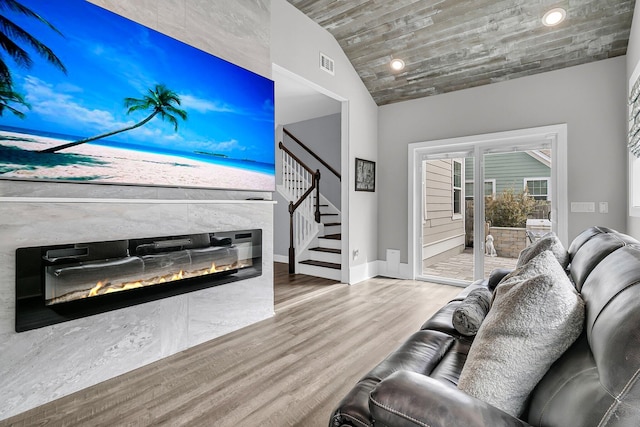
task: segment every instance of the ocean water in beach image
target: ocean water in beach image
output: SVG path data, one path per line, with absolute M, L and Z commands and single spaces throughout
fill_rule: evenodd
M 44 19 L 46 23 L 26 14 L 8 13 L 8 17 L 51 51 L 57 61 L 42 56 L 29 46 L 24 46 L 34 63 L 29 67 L 5 58 L 11 75 L 10 93 L 15 95 L 4 110 L 0 109 L 0 179 L 51 180 L 143 185 L 180 186 L 267 191 L 275 190 L 274 94 L 273 81 L 82 0 L 63 0 L 56 2 L 21 0 L 22 4 Z
M 52 133 L 30 131 L 0 126 L 0 177 L 16 179 L 86 182 L 194 187 L 209 187 L 214 177 L 217 188 L 241 189 L 250 188 L 263 191 L 270 191 L 274 184 L 274 178 L 271 172 L 273 165 L 250 160 L 243 160 L 205 153 L 186 153 L 176 150 L 166 149 L 162 150 L 116 142 L 86 143 L 57 152 L 51 153 L 41 152 L 46 148 L 75 141 L 77 137 Z

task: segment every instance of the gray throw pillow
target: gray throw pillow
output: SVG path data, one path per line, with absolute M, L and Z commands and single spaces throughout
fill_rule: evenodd
M 474 336 L 485 318 L 490 308 L 492 296 L 492 292 L 486 288 L 479 288 L 470 292 L 467 296 L 458 306 L 453 313 L 452 321 L 455 329 L 461 334 L 467 336 Z
M 530 393 L 552 365 L 578 337 L 582 331 L 584 316 L 584 303 L 557 261 L 552 268 L 540 275 L 520 281 L 507 282 L 498 286 L 491 309 L 481 326 L 471 347 L 458 384 L 460 389 L 516 417 L 520 417 Z
M 549 250 L 545 250 L 540 252 L 529 260 L 524 265 L 517 266 L 515 270 L 503 277 L 494 291 L 494 299 L 500 294 L 507 292 L 512 286 L 526 280 L 550 271 L 560 272 L 559 267 L 562 268 L 553 253 Z M 566 273 L 562 272 L 560 273 L 564 275 Z
M 568 253 L 555 233 L 551 232 L 546 234 L 541 238 L 520 252 L 516 267 L 520 267 L 545 250 L 550 250 L 556 257 L 558 261 L 565 270 L 569 263 L 569 257 Z

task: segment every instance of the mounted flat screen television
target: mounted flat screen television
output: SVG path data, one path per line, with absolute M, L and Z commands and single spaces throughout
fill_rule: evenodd
M 274 86 L 271 80 L 155 31 L 83 0 L 10 0 L 0 10 L 0 14 L 16 27 L 3 26 L 0 31 L 20 49 L 10 51 L 0 45 L 0 179 L 9 179 L 190 187 L 266 191 L 275 190 Z

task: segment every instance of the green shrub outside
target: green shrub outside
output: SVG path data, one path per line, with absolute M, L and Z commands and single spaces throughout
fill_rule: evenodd
M 525 192 L 515 193 L 514 189 L 506 189 L 501 193 L 497 194 L 495 198 L 487 197 L 485 201 L 485 218 L 492 226 L 499 227 L 508 227 L 525 228 L 528 215 L 536 208 L 536 200 Z

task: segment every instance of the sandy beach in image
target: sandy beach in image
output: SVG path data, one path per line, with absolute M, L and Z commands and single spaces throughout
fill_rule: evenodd
M 59 151 L 58 154 L 74 154 L 85 156 L 88 161 L 68 162 L 61 164 L 53 164 L 55 157 L 49 157 L 53 161 L 45 165 L 32 164 L 26 165 L 6 158 L 0 153 L 0 171 L 9 169 L 4 173 L 0 173 L 0 177 L 11 178 L 52 180 L 72 180 L 78 182 L 96 182 L 167 186 L 204 187 L 230 189 L 249 189 L 259 191 L 273 191 L 275 186 L 275 177 L 271 175 L 179 157 L 111 147 L 100 145 L 92 145 L 87 143 Z M 0 131 L 0 146 L 17 147 L 24 150 L 38 151 L 68 142 L 64 140 L 4 131 Z

